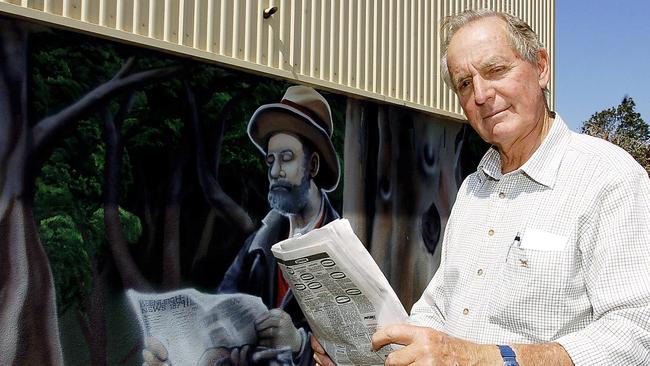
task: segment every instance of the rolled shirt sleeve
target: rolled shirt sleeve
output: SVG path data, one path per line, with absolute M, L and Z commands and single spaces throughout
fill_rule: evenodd
M 439 266 L 431 281 L 428 284 L 419 300 L 413 304 L 409 318 L 409 323 L 421 326 L 426 326 L 444 332 L 445 330 L 445 319 L 444 315 L 445 293 L 444 287 L 445 279 L 445 270 L 444 272 L 448 244 L 446 244 L 453 226 L 451 223 L 454 219 L 453 212 L 445 228 L 441 251 L 441 258 Z
M 409 319 L 409 322 L 416 325 L 429 327 L 439 331 L 444 331 L 444 319 L 443 312 L 441 308 L 443 303 L 443 288 L 444 276 L 443 271 L 439 268 L 433 279 L 431 280 L 420 299 L 413 305 Z
M 639 168 L 633 175 L 623 177 L 605 186 L 595 201 L 589 216 L 584 218 L 579 244 L 584 268 L 583 274 L 588 295 L 593 307 L 593 322 L 579 331 L 560 337 L 556 341 L 564 347 L 576 365 L 650 365 L 650 181 L 646 172 Z

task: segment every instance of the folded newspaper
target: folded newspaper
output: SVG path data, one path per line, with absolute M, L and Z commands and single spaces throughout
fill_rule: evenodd
M 347 219 L 338 219 L 321 228 L 300 236 L 290 238 L 274 245 L 272 250 L 313 332 L 321 343 L 330 357 L 339 365 L 383 365 L 387 354 L 394 349 L 388 346 L 375 353 L 371 349 L 371 337 L 378 327 L 393 323 L 402 323 L 407 321 L 408 315 L 389 283 L 367 250 L 354 233 Z
M 257 343 L 257 334 L 254 325 L 254 319 L 268 310 L 259 297 L 243 294 L 223 294 L 213 295 L 201 293 L 193 289 L 185 289 L 161 294 L 140 293 L 133 290 L 127 290 L 127 296 L 137 316 L 144 336 L 156 338 L 166 349 L 173 365 L 193 365 L 214 364 L 222 355 L 224 359 L 230 358 L 230 349 Z

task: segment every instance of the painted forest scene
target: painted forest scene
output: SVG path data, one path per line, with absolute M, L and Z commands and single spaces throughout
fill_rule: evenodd
M 0 18 L 0 247 L 0 282 L 2 286 L 0 326 L 8 331 L 2 340 L 1 364 L 140 365 L 145 345 L 123 292 L 128 289 L 157 293 L 189 287 L 211 294 L 225 289 L 224 278 L 245 245 L 255 245 L 255 234 L 261 232 L 276 209 L 269 187 L 273 188 L 275 161 L 268 161 L 273 137 L 260 140 L 269 147 L 254 144 L 248 124 L 257 108 L 293 98 L 299 105 L 302 91 L 321 101 L 321 109 L 328 112 L 323 143 L 298 139 L 305 151 L 319 155 L 320 172 L 312 177 L 324 207 L 334 217 L 347 217 L 408 310 L 437 268 L 442 233 L 459 185 L 487 148 L 466 124 L 441 120 L 431 123 L 433 117 L 398 107 L 353 98 L 276 79 L 9 18 Z M 322 174 L 338 175 L 330 179 Z

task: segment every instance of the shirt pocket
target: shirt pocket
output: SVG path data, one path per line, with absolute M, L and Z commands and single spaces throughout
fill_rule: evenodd
M 541 341 L 548 341 L 554 336 L 560 324 L 556 324 L 557 314 L 563 311 L 571 273 L 571 263 L 570 252 L 566 250 L 540 250 L 525 248 L 512 248 L 508 254 L 508 258 L 496 280 L 495 286 L 496 290 L 491 296 L 490 311 L 488 318 L 489 322 L 531 338 L 530 342 Z

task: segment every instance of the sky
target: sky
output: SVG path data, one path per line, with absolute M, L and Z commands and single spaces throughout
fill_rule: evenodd
M 571 129 L 579 132 L 581 125 L 594 113 L 619 105 L 626 94 L 633 98 L 637 106 L 636 110 L 646 122 L 650 122 L 650 0 L 625 0 L 619 1 L 607 0 L 555 0 L 556 8 L 556 47 L 555 51 L 556 109 Z

